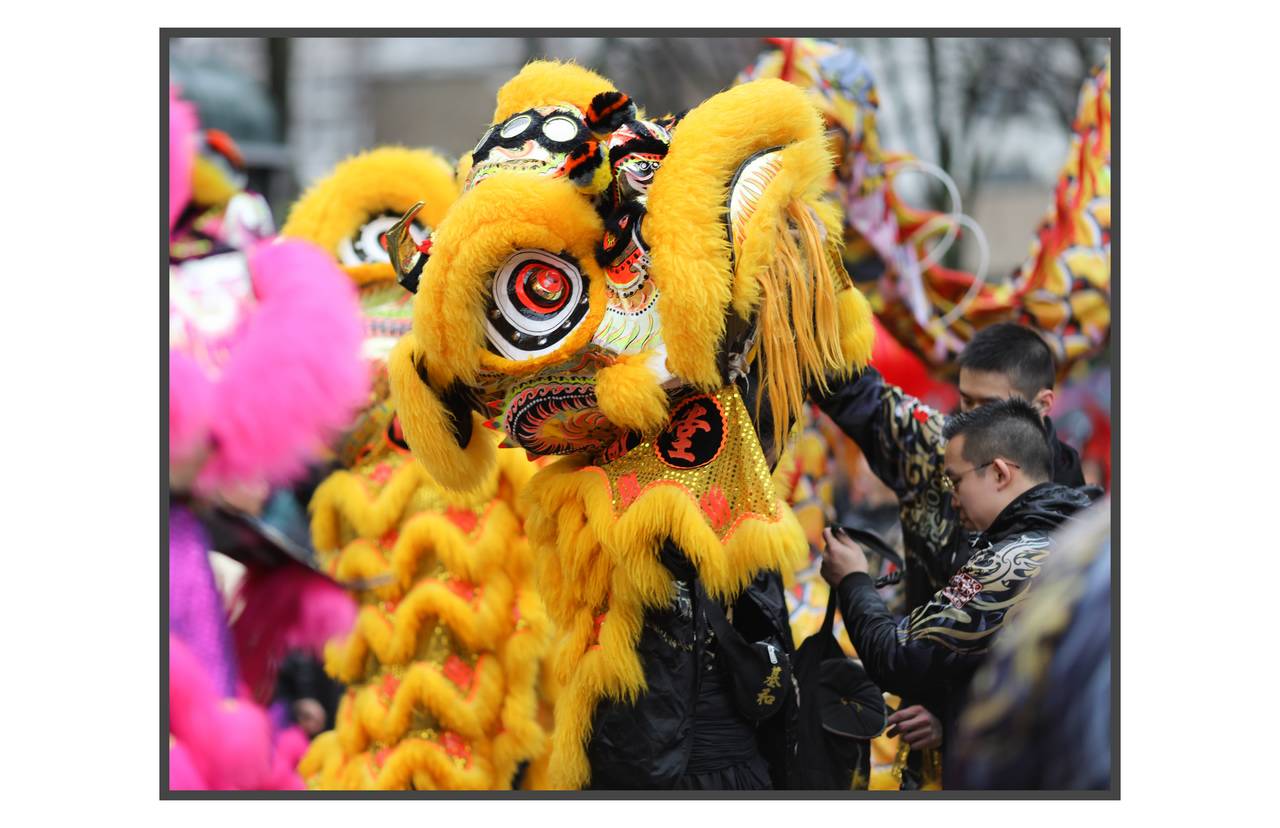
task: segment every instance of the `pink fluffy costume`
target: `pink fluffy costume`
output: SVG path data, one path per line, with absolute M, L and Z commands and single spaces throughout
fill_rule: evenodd
M 285 483 L 300 472 L 349 421 L 368 393 L 368 373 L 360 355 L 362 332 L 356 294 L 350 282 L 323 251 L 306 243 L 268 239 L 269 217 L 260 198 L 235 187 L 215 203 L 202 202 L 198 191 L 213 166 L 200 156 L 201 137 L 193 107 L 170 93 L 169 155 L 170 313 L 169 390 L 170 500 L 169 523 L 169 787 L 173 790 L 301 789 L 294 767 L 307 743 L 298 729 L 277 733 L 264 709 L 250 698 L 241 677 L 223 603 L 209 566 L 207 533 L 188 505 L 194 501 L 216 502 L 249 490 Z

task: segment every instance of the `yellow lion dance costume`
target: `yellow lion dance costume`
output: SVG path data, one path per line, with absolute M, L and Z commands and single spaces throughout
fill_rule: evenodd
M 425 200 L 408 232 L 421 242 L 440 224 L 458 195 L 452 169 L 444 160 L 427 151 L 387 147 L 345 161 L 298 200 L 283 230 L 283 236 L 307 239 L 330 251 L 358 286 L 366 325 L 365 352 L 374 372 L 374 390 L 365 410 L 338 451 L 341 467 L 318 486 L 311 504 L 313 542 L 330 573 L 341 581 L 363 582 L 360 611 L 352 634 L 326 649 L 326 671 L 349 686 L 337 715 L 336 729 L 317 737 L 299 767 L 310 787 L 326 789 L 487 789 L 511 787 L 523 762 L 535 765 L 524 781 L 536 781 L 538 759 L 546 754 L 546 732 L 538 720 L 537 680 L 551 631 L 545 612 L 530 582 L 529 554 L 514 496 L 535 470 L 522 453 L 503 451 L 500 462 L 464 493 L 444 491 L 410 455 L 389 397 L 385 360 L 396 340 L 409 330 L 412 295 L 398 284 L 386 247 L 386 232 L 413 203 Z
M 493 121 L 465 166 L 463 192 L 425 242 L 413 237 L 414 210 L 388 233 L 392 261 L 403 284 L 414 286 L 413 329 L 390 355 L 389 373 L 405 439 L 433 479 L 466 493 L 492 477 L 498 455 L 485 425 L 534 455 L 565 455 L 532 478 L 522 493 L 539 590 L 558 632 L 552 670 L 557 696 L 547 782 L 552 788 L 677 786 L 688 698 L 658 685 L 686 678 L 709 649 L 698 622 L 684 623 L 690 603 L 717 601 L 744 635 L 755 618 L 791 645 L 779 577 L 803 564 L 807 551 L 804 531 L 774 489 L 771 471 L 809 388 L 861 368 L 869 357 L 873 332 L 868 305 L 839 264 L 839 217 L 821 199 L 830 168 L 820 117 L 797 88 L 776 79 L 747 84 L 714 96 L 682 117 L 648 118 L 608 81 L 578 66 L 534 61 L 499 91 Z M 361 627 L 376 630 L 376 608 Z

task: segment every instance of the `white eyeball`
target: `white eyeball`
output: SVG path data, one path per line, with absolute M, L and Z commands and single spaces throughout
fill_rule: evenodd
M 337 253 L 340 262 L 345 265 L 356 265 L 374 263 L 390 263 L 391 259 L 387 247 L 386 232 L 399 221 L 400 216 L 392 213 L 386 213 L 371 219 L 352 236 L 339 242 Z M 413 221 L 409 228 L 411 236 L 415 242 L 420 243 L 429 236 L 429 230 Z
M 494 353 L 513 360 L 531 359 L 554 350 L 564 338 L 580 324 L 588 309 L 588 284 L 576 262 L 566 256 L 557 256 L 544 251 L 527 249 L 515 252 L 495 272 L 491 288 L 491 299 L 485 327 Z

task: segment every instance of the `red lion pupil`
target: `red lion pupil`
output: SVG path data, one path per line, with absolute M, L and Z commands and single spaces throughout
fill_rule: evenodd
M 569 275 L 559 268 L 544 262 L 527 262 L 519 267 L 509 285 L 513 299 L 522 312 L 535 318 L 550 316 L 560 312 L 569 301 L 572 288 Z
M 564 275 L 551 269 L 539 269 L 535 275 L 535 291 L 545 298 L 551 300 L 558 298 L 564 287 Z
M 534 263 L 524 266 L 517 282 L 520 288 L 528 288 L 528 294 L 522 289 L 518 291 L 531 305 L 544 306 L 557 303 L 565 296 L 566 276 L 558 270 L 543 264 Z

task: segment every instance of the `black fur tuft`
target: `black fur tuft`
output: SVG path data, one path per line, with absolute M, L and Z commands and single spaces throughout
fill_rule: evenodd
M 586 113 L 587 125 L 596 134 L 606 134 L 615 130 L 623 123 L 635 119 L 637 112 L 636 104 L 624 92 L 610 91 L 597 94 L 592 100 Z

